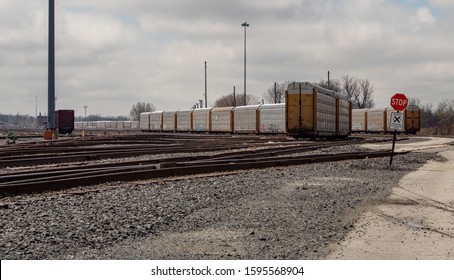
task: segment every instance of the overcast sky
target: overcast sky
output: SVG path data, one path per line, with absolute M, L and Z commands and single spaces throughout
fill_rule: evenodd
M 410 98 L 419 98 L 423 104 L 432 103 L 435 108 L 443 98 L 454 99 L 454 0 L 297 0 L 160 0 L 56 0 L 56 109 L 74 109 L 78 116 L 84 116 L 84 106 L 88 106 L 86 115 L 97 114 L 105 116 L 128 115 L 132 105 L 140 101 L 154 104 L 157 110 L 174 110 L 192 107 L 199 99 L 204 99 L 204 60 L 208 65 L 208 104 L 212 105 L 217 98 L 232 93 L 235 85 L 237 94 L 243 93 L 244 28 L 240 24 L 246 21 L 251 25 L 247 28 L 247 93 L 262 99 L 264 92 L 276 82 L 283 82 L 287 80 L 317 82 L 327 78 L 327 71 L 331 72 L 331 79 L 339 79 L 345 74 L 369 80 L 374 87 L 374 99 L 377 107 L 388 106 L 390 97 L 397 92 L 403 92 Z M 47 114 L 47 62 L 48 0 L 0 0 L 0 113 L 35 115 L 36 99 L 38 111 Z

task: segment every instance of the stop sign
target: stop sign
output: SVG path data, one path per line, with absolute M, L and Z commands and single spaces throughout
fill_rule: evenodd
M 391 99 L 390 104 L 392 106 L 394 110 L 401 111 L 405 110 L 408 105 L 408 100 L 406 96 L 404 94 L 400 93 L 396 93 Z

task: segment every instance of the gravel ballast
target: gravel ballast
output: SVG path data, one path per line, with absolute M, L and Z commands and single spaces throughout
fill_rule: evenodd
M 322 259 L 330 252 L 332 245 L 340 242 L 352 228 L 359 215 L 370 206 L 385 199 L 392 189 L 405 174 L 418 168 L 428 160 L 437 158 L 436 154 L 422 153 L 411 153 L 394 157 L 393 166 L 389 168 L 389 158 L 369 159 L 263 169 L 172 180 L 161 180 L 119 183 L 111 183 L 91 187 L 112 187 L 112 189 L 75 195 L 52 193 L 0 198 L 1 211 L 0 234 L 0 259 Z

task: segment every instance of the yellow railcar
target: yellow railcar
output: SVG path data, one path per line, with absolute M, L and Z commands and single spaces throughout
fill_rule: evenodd
M 311 138 L 324 137 L 331 137 L 348 136 L 351 131 L 351 103 L 336 92 L 317 86 L 307 82 L 294 82 L 289 85 L 286 94 L 286 129 L 288 134 L 295 137 L 307 137 Z
M 420 116 L 421 112 L 419 107 L 416 105 L 411 105 L 407 107 L 408 108 L 404 111 L 405 113 L 405 125 L 404 123 L 406 133 L 416 134 L 421 128 L 421 120 Z

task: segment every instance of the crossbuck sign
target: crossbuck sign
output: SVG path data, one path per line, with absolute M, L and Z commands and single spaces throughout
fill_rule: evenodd
M 394 130 L 396 130 L 403 129 L 404 121 L 404 114 L 401 112 L 391 112 L 391 119 L 390 128 Z

